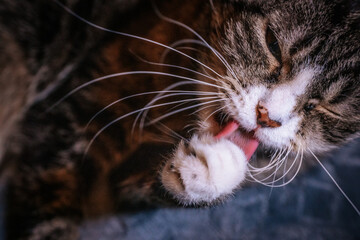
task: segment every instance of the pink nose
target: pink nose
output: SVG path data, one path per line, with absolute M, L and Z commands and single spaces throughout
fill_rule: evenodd
M 260 102 L 259 102 L 256 108 L 257 120 L 257 124 L 261 126 L 262 127 L 276 128 L 281 126 L 281 123 L 277 121 L 270 119 L 268 114 L 268 110 L 263 106 L 262 106 Z

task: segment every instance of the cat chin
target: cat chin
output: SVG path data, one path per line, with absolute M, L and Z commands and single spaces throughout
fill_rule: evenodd
M 185 205 L 196 204 L 210 203 L 230 194 L 245 180 L 247 169 L 247 160 L 243 151 L 236 145 L 232 142 L 226 139 L 216 139 L 211 135 L 204 135 L 202 136 L 194 135 L 188 144 L 180 143 L 173 156 L 165 165 L 161 172 L 161 180 L 166 190 L 176 199 L 181 203 Z
M 300 119 L 299 117 L 295 117 L 284 123 L 281 127 L 275 128 L 259 128 L 255 133 L 256 138 L 265 146 L 273 148 L 285 148 L 291 145 L 291 141 L 292 143 L 296 137 L 296 134 L 298 127 Z

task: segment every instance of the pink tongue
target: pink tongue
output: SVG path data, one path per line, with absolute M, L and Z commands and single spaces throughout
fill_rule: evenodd
M 247 160 L 249 160 L 257 148 L 259 144 L 259 142 L 253 137 L 249 134 L 245 134 L 240 132 L 241 131 L 235 131 L 239 128 L 239 124 L 235 121 L 230 121 L 215 137 L 216 139 L 220 139 L 224 137 L 228 137 L 229 139 L 230 140 L 240 147 L 244 152 L 247 158 Z

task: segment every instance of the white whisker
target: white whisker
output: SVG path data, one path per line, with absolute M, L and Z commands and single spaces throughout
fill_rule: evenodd
M 134 53 L 133 54 L 142 61 L 149 64 L 157 66 L 161 66 L 175 68 L 184 70 L 200 75 L 210 79 L 216 82 L 219 82 L 220 80 L 210 76 L 194 70 L 184 67 L 176 65 L 171 64 L 167 64 L 160 62 L 155 62 L 149 61 L 143 58 L 142 58 Z
M 134 121 L 132 129 L 132 133 L 133 133 L 137 122 L 140 117 L 141 117 L 141 119 L 139 124 L 140 132 L 139 131 L 140 135 L 144 126 L 145 118 L 147 115 L 149 111 L 149 109 L 147 109 L 142 112 L 139 113 Z M 150 106 L 156 102 L 163 98 L 164 93 L 158 93 L 148 104 L 147 103 L 145 107 Z M 165 88 L 164 91 L 167 90 L 169 90 L 178 87 L 178 86 L 188 84 L 186 81 L 182 81 L 182 82 L 175 83 Z M 209 95 L 214 94 L 212 95 L 217 95 L 217 93 L 215 93 L 209 92 Z M 142 118 L 141 116 L 142 114 Z
M 219 86 L 199 80 L 187 77 L 174 74 L 167 73 L 154 71 L 131 71 L 127 72 L 124 72 L 112 74 L 97 78 L 87 82 L 79 86 L 72 90 L 67 94 L 51 106 L 47 111 L 49 111 L 55 107 L 70 96 L 82 89 L 92 84 L 108 79 L 122 76 L 133 75 L 156 75 L 172 77 L 187 80 L 200 84 L 214 87 L 218 88 L 222 88 L 223 87 Z
M 224 106 L 220 108 L 216 110 L 214 110 L 210 115 L 209 113 L 209 117 L 208 115 L 207 117 L 204 121 L 206 122 L 211 116 L 220 111 L 224 109 L 226 106 Z
M 165 118 L 180 112 L 188 110 L 192 108 L 193 108 L 207 104 L 209 104 L 211 103 L 223 101 L 222 99 L 218 99 L 210 101 L 204 103 L 200 103 L 192 106 L 183 108 L 166 114 L 153 120 L 147 124 L 145 125 L 148 126 L 149 126 Z
M 283 159 L 282 155 L 285 153 L 288 148 L 284 148 L 286 149 L 277 150 L 276 154 L 274 154 L 270 161 L 266 166 L 259 168 L 252 166 L 249 161 L 249 167 L 253 173 L 254 172 L 263 173 L 265 171 L 271 170 L 272 168 L 277 166 L 277 165 L 281 159 Z M 256 173 L 254 176 L 257 175 Z M 287 152 L 289 152 L 288 150 Z
M 98 131 L 97 132 L 92 138 L 86 148 L 84 152 L 84 157 L 85 157 L 91 146 L 97 137 L 104 131 L 109 127 L 115 123 L 127 117 L 137 113 L 143 111 L 143 108 L 136 110 L 133 111 L 123 115 L 113 120 L 109 123 L 107 124 Z M 175 101 L 171 102 L 165 103 L 149 106 L 146 108 L 153 108 L 160 107 L 176 103 L 178 103 L 181 101 Z M 198 105 L 194 105 L 189 108 L 188 109 L 195 107 L 199 106 Z M 216 101 L 220 101 L 219 100 L 215 100 L 213 101 L 209 101 L 209 103 Z M 180 109 L 181 111 L 185 111 L 186 109 Z M 157 119 L 155 119 L 153 123 L 157 122 Z M 170 115 L 174 114 L 176 113 L 173 113 Z M 179 109 L 178 112 L 180 112 Z M 195 99 L 190 99 L 193 100 Z
M 254 182 L 257 182 L 263 185 L 267 186 L 274 187 L 274 185 L 270 185 L 277 181 L 279 180 L 273 179 L 273 181 L 267 182 L 265 182 L 265 181 L 273 176 L 276 177 L 276 174 L 278 170 L 287 158 L 291 151 L 291 149 L 292 148 L 288 147 L 285 155 L 283 158 L 282 156 L 285 151 L 283 149 L 280 153 L 275 159 L 266 166 L 258 169 L 253 167 L 253 169 L 250 168 L 250 177 L 256 181 Z M 275 171 L 272 171 L 272 173 L 266 177 L 260 180 L 256 179 L 255 180 L 255 176 L 265 172 L 269 172 L 273 167 L 276 167 Z M 252 172 L 257 172 L 256 174 L 252 174 Z M 268 166 L 271 164 L 271 167 Z M 294 163 L 296 159 L 297 158 L 295 158 Z
M 301 168 L 303 156 L 303 152 L 302 150 L 301 155 L 300 162 L 297 169 L 295 173 L 290 179 L 283 183 L 278 185 L 269 185 L 269 184 L 273 182 L 269 182 L 268 185 L 265 185 L 266 186 L 270 186 L 274 188 L 275 187 L 277 188 L 286 186 L 288 184 L 293 181 L 293 180 L 297 175 Z M 293 162 L 296 162 L 297 158 L 293 160 L 295 161 Z M 282 179 L 277 179 L 276 182 L 280 180 Z
M 164 133 L 171 137 L 171 136 L 183 141 L 188 142 L 188 140 L 164 124 L 162 123 L 157 123 L 159 124 L 154 126 Z M 166 130 L 161 129 L 160 127 L 164 128 Z M 161 126 L 158 126 L 159 125 Z
M 198 37 L 214 54 L 224 65 L 226 68 L 232 75 L 236 80 L 238 80 L 235 74 L 230 65 L 221 54 L 212 47 L 209 44 L 202 36 L 193 29 L 187 25 L 185 24 L 170 18 L 163 15 L 159 10 L 153 3 L 153 6 L 156 13 L 160 18 L 166 21 L 174 24 L 184 28 L 185 29 L 186 29 Z
M 301 152 L 301 156 L 299 164 L 297 169 L 293 176 L 288 180 L 284 182 L 281 184 L 274 186 L 277 187 L 281 187 L 285 186 L 291 182 L 292 182 L 292 181 L 297 175 L 301 168 L 303 155 L 303 152 Z M 285 177 L 293 167 L 295 163 L 296 163 L 299 158 L 298 157 L 300 151 L 299 150 L 292 164 L 284 175 L 276 180 L 276 182 L 280 181 L 281 179 L 285 178 Z
M 187 95 L 210 95 L 215 94 L 210 92 L 208 93 L 204 92 L 192 91 L 187 91 L 173 90 L 170 90 L 166 91 L 156 91 L 141 93 L 130 95 L 112 102 L 103 108 L 93 115 L 84 128 L 87 129 L 93 120 L 99 115 L 107 109 L 111 107 L 116 104 L 128 99 L 140 96 L 155 94 L 162 93 L 174 93 L 172 94 L 165 95 L 168 97 L 170 96 Z
M 166 48 L 171 50 L 186 57 L 199 64 L 206 68 L 217 75 L 218 77 L 222 77 L 221 75 L 214 70 L 198 60 L 174 48 L 168 46 L 159 42 L 149 39 L 131 34 L 126 33 L 113 30 L 100 26 L 89 21 L 77 14 L 58 0 L 52 0 L 70 14 L 78 19 L 83 22 L 97 29 L 107 32 L 123 36 L 141 40 L 147 42 Z
M 145 110 L 143 111 L 138 113 L 133 123 L 131 134 L 133 135 L 137 121 L 141 117 L 140 123 L 139 126 L 140 129 L 139 134 L 141 134 L 144 125 L 145 119 L 147 115 L 149 110 Z M 179 82 L 172 84 L 169 86 L 163 89 L 163 91 L 165 91 L 173 89 L 180 86 L 188 84 L 189 81 L 182 81 L 180 82 Z M 158 101 L 161 96 L 165 94 L 163 93 L 159 93 L 149 102 L 145 105 L 145 108 L 153 104 Z M 141 116 L 142 114 L 142 118 Z
M 313 156 L 316 160 L 333 182 L 342 194 L 350 204 L 359 216 L 360 216 L 360 212 L 359 210 L 342 189 L 336 181 L 325 167 L 317 157 L 312 151 L 309 147 L 308 150 Z
M 168 46 L 175 48 L 178 48 L 178 46 L 189 43 L 194 43 L 192 42 L 197 41 L 201 42 L 199 40 L 191 39 L 183 39 L 176 41 Z M 164 62 L 167 55 L 169 54 L 170 50 L 168 49 L 164 49 L 164 51 L 161 56 L 160 58 L 160 62 L 162 63 Z
M 199 112 L 211 107 L 215 107 L 219 105 L 215 104 L 210 104 L 212 105 L 208 105 L 200 108 L 193 112 L 192 115 L 193 115 Z

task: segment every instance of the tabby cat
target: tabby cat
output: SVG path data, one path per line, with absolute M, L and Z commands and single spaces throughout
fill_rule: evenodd
M 285 177 L 256 178 L 263 171 L 273 171 L 281 165 L 291 177 L 297 173 L 305 153 L 323 153 L 359 136 L 360 130 L 360 1 L 356 0 L 218 0 L 126 1 L 75 0 L 57 1 L 34 0 L 24 1 L 1 0 L 0 7 L 1 64 L 0 83 L 1 100 L 0 123 L 0 152 L 2 159 L 2 175 L 8 179 L 7 239 L 78 239 L 77 225 L 81 220 L 120 210 L 132 204 L 158 204 L 192 206 L 210 205 L 223 200 L 249 178 L 270 185 Z M 273 156 L 268 166 L 257 168 L 247 163 L 260 143 L 261 148 L 269 149 Z

